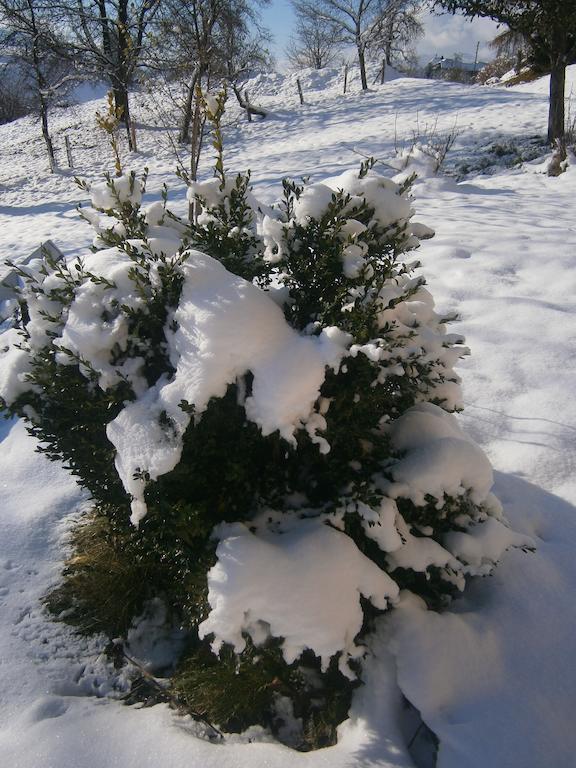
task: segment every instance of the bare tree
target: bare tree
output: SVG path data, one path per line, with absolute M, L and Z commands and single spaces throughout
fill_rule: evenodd
M 195 104 L 195 97 L 202 80 L 210 73 L 214 44 L 214 32 L 226 0 L 167 0 L 162 6 L 159 24 L 160 36 L 160 54 L 165 63 L 165 54 L 168 50 L 171 69 L 176 77 L 186 80 L 184 105 L 179 131 L 179 141 L 183 143 L 190 142 L 191 124 L 196 122 L 194 115 L 199 110 L 199 104 Z
M 55 170 L 56 164 L 55 155 L 48 122 L 49 107 L 57 92 L 74 77 L 66 63 L 67 54 L 65 43 L 57 32 L 57 22 L 51 4 L 45 0 L 0 0 L 0 40 L 8 65 L 8 70 L 12 69 L 13 76 L 30 95 L 31 107 L 38 110 L 51 171 Z
M 317 25 L 333 31 L 336 40 L 343 45 L 353 45 L 356 49 L 360 71 L 361 81 L 363 91 L 368 88 L 366 69 L 366 58 L 368 50 L 377 37 L 386 10 L 389 4 L 389 0 L 291 0 L 297 16 L 307 18 Z
M 303 15 L 302 9 L 296 11 L 297 17 L 295 31 L 286 49 L 286 54 L 289 61 L 295 68 L 310 67 L 316 69 L 321 69 L 332 63 L 341 47 L 339 40 L 339 35 L 335 35 L 335 31 L 331 25 L 317 23 L 313 16 Z
M 224 75 L 229 82 L 236 84 L 245 76 L 256 69 L 270 69 L 273 65 L 273 58 L 269 50 L 271 36 L 268 30 L 261 26 L 257 6 L 263 6 L 268 4 L 269 0 L 256 0 L 255 4 L 241 0 L 229 0 L 228 8 L 222 15 L 222 19 L 218 26 L 217 45 L 218 57 L 222 63 Z
M 371 45 L 372 55 L 381 54 L 386 66 L 400 66 L 414 59 L 413 43 L 424 34 L 424 29 L 419 17 L 423 4 L 420 0 L 389 0 L 383 11 L 381 22 L 374 35 L 374 39 Z
M 128 90 L 143 56 L 147 30 L 157 14 L 161 0 L 46 0 L 56 6 L 57 2 L 65 17 L 70 33 L 75 55 L 82 57 L 85 64 L 93 73 L 108 80 L 112 88 L 116 108 L 121 111 L 128 135 L 128 143 L 131 150 L 135 148 L 133 144 Z
M 198 105 L 195 95 L 200 84 L 206 87 L 217 78 L 226 79 L 234 84 L 242 75 L 255 66 L 268 64 L 271 59 L 266 47 L 267 41 L 266 32 L 259 27 L 256 6 L 249 0 L 164 0 L 158 20 L 160 67 L 169 67 L 174 77 L 186 81 L 185 94 L 179 131 L 179 142 L 188 143 L 196 121 Z

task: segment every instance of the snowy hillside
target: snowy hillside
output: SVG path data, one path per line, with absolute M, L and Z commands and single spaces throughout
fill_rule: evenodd
M 546 176 L 547 155 L 542 143 L 547 117 L 547 79 L 508 90 L 403 78 L 390 71 L 388 81 L 362 94 L 354 72 L 344 95 L 342 70 L 307 71 L 294 75 L 259 75 L 245 85 L 251 101 L 269 114 L 248 124 L 231 97 L 225 120 L 225 159 L 231 170 L 251 169 L 255 193 L 269 203 L 283 176 L 321 181 L 358 165 L 366 155 L 380 159 L 379 172 L 394 176 L 398 152 L 409 149 L 416 139 L 433 143 L 457 134 L 442 174 L 434 175 L 424 154 L 411 166 L 420 174 L 413 191 L 417 219 L 437 231 L 417 252 L 440 310 L 460 315 L 458 326 L 473 354 L 458 366 L 465 392 L 464 430 L 485 450 L 497 472 L 495 490 L 514 529 L 534 539 L 536 552 L 509 551 L 491 578 L 478 579 L 447 613 L 435 614 L 411 597 L 381 618 L 372 640 L 365 685 L 359 689 L 336 746 L 303 755 L 288 749 L 259 728 L 211 744 L 204 727 L 162 705 L 138 711 L 115 700 L 126 690 L 126 679 L 107 665 L 98 640 L 79 640 L 64 626 L 47 621 L 40 600 L 61 569 L 66 527 L 86 501 L 66 472 L 37 453 L 22 424 L 0 424 L 0 752 L 3 764 L 23 768 L 153 768 L 244 768 L 394 768 L 431 765 L 432 749 L 416 715 L 405 708 L 406 698 L 439 740 L 439 768 L 572 768 L 576 751 L 573 711 L 576 697 L 576 664 L 574 660 L 576 568 L 576 268 L 576 164 L 557 179 Z M 95 126 L 95 112 L 105 110 L 105 93 L 93 91 L 75 105 L 53 111 L 52 124 L 60 165 L 65 168 L 64 136 L 70 139 L 75 167 L 49 176 L 39 126 L 31 117 L 0 127 L 0 255 L 21 263 L 48 238 L 70 257 L 87 252 L 93 233 L 74 208 L 85 199 L 72 177 L 94 180 L 114 165 L 106 138 Z M 174 175 L 176 121 L 161 94 L 139 94 L 133 98 L 139 153 L 122 155 L 127 169 L 149 168 L 148 199 L 158 199 L 164 182 L 175 210 L 186 211 L 186 189 Z M 133 642 L 143 661 L 163 648 L 146 648 L 147 626 Z M 569 69 L 567 93 L 576 88 L 576 68 Z M 205 152 L 200 173 L 210 174 L 210 152 Z M 306 103 L 299 104 L 296 76 L 301 80 Z

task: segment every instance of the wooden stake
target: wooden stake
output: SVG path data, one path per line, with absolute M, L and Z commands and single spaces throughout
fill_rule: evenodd
M 297 79 L 297 84 L 300 102 L 301 106 L 302 105 L 304 104 L 304 100 L 302 88 L 301 84 L 300 79 Z
M 346 62 L 344 69 L 344 80 L 343 93 L 346 94 L 347 89 L 348 69 L 348 65 Z
M 73 163 L 72 152 L 69 137 L 68 135 L 65 135 L 64 140 L 65 138 L 65 143 L 67 158 L 67 163 L 69 168 L 72 169 L 73 167 Z

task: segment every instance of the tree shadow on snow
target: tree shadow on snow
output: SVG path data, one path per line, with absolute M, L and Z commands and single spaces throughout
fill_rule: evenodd
M 48 202 L 46 203 L 39 203 L 27 206 L 0 206 L 0 215 L 13 216 L 25 216 L 36 215 L 46 213 L 57 213 L 60 215 L 68 214 L 74 210 L 74 205 L 69 202 Z

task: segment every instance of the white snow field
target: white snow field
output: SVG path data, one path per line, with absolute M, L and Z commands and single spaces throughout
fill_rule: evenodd
M 437 764 L 440 768 L 572 768 L 576 763 L 576 657 L 576 163 L 557 179 L 546 176 L 547 156 L 537 149 L 547 121 L 546 80 L 511 89 L 480 87 L 397 77 L 362 94 L 354 77 L 347 94 L 342 94 L 342 72 L 299 72 L 306 103 L 300 106 L 295 75 L 261 75 L 246 84 L 252 101 L 268 110 L 268 118 L 247 123 L 232 102 L 225 118 L 225 159 L 230 170 L 252 169 L 255 193 L 269 203 L 283 176 L 308 176 L 318 182 L 358 165 L 364 155 L 372 155 L 388 163 L 419 134 L 459 132 L 445 165 L 450 174 L 434 175 L 421 154 L 412 167 L 421 174 L 413 189 L 416 218 L 437 232 L 417 253 L 438 308 L 461 316 L 450 330 L 463 333 L 473 354 L 459 365 L 466 401 L 460 424 L 488 455 L 496 471 L 495 491 L 513 528 L 536 541 L 536 552 L 508 551 L 491 578 L 476 579 L 446 613 L 436 614 L 410 596 L 380 618 L 365 668 L 366 684 L 356 693 L 349 719 L 340 728 L 338 745 L 305 755 L 281 746 L 259 728 L 211 744 L 203 727 L 161 705 L 140 710 L 115 700 L 127 683 L 103 659 L 104 641 L 78 639 L 63 625 L 51 623 L 42 611 L 41 597 L 58 576 L 64 554 L 63 536 L 71 519 L 86 501 L 66 471 L 38 454 L 22 423 L 0 423 L 0 763 L 11 768 L 321 768 L 395 768 L 415 766 L 408 747 L 419 724 L 403 715 L 403 697 L 410 701 L 439 740 Z M 39 127 L 31 117 L 0 127 L 0 256 L 22 262 L 48 238 L 71 257 L 87 251 L 93 233 L 74 208 L 86 195 L 73 184 L 74 175 L 94 181 L 113 164 L 110 149 L 95 127 L 94 112 L 106 109 L 103 97 L 53 111 L 52 123 L 61 164 L 65 166 L 64 135 L 72 141 L 75 169 L 48 174 Z M 176 125 L 160 95 L 140 93 L 133 96 L 140 152 L 123 157 L 128 170 L 150 169 L 147 201 L 158 199 L 163 182 L 168 184 L 173 207 L 185 211 L 187 191 L 173 173 L 176 163 L 168 133 Z M 204 175 L 211 176 L 209 151 L 201 164 Z M 567 93 L 575 86 L 576 67 L 570 68 Z M 377 169 L 390 176 L 398 172 L 382 163 Z M 418 764 L 431 764 L 426 753 Z

